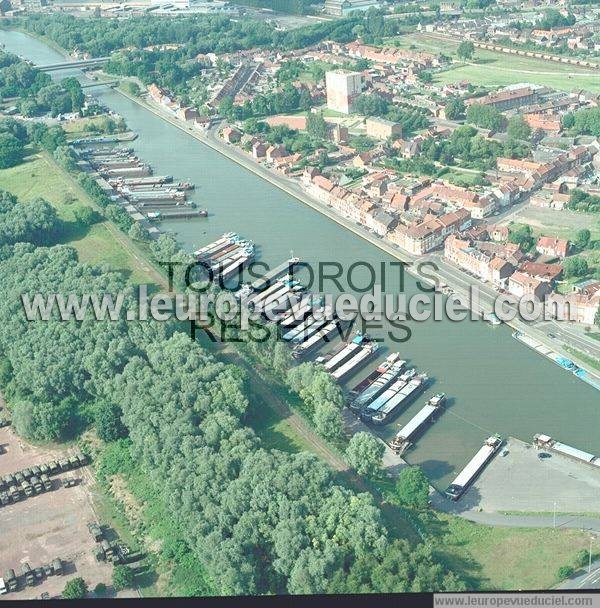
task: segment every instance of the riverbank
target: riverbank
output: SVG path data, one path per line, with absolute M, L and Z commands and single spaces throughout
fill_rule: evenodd
M 306 205 L 322 214 L 387 254 L 408 265 L 406 269 L 412 276 L 432 287 L 433 282 L 420 276 L 417 270 L 414 266 L 416 262 L 433 262 L 435 255 L 428 255 L 417 258 L 375 236 L 362 227 L 356 225 L 305 192 L 298 185 L 266 168 L 253 160 L 237 148 L 219 141 L 214 128 L 204 134 L 197 131 L 161 108 L 140 98 L 132 96 L 118 87 L 116 91 L 203 144 Z M 468 291 L 457 277 L 456 273 L 441 267 L 436 259 L 436 269 L 432 274 L 436 275 L 440 283 L 445 283 L 454 291 L 469 308 L 473 308 L 475 313 L 482 318 L 494 311 L 493 299 L 497 297 L 497 293 L 484 285 L 466 280 L 467 275 L 463 274 L 468 285 L 477 285 L 483 296 L 479 303 L 473 306 L 470 301 Z M 569 357 L 581 368 L 600 381 L 600 375 L 583 359 L 573 354 L 568 350 L 569 346 L 561 347 L 542 332 L 519 320 L 515 320 L 506 324 L 511 328 L 526 334 L 542 343 L 550 350 L 558 351 L 565 356 Z

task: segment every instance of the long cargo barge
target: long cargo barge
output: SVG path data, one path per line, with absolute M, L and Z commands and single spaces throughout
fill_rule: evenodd
M 377 398 L 392 385 L 407 363 L 403 360 L 398 360 L 391 365 L 384 373 L 367 388 L 356 397 L 349 405 L 351 410 L 359 411 L 371 403 L 371 401 Z
M 123 196 L 134 202 L 164 200 L 183 201 L 187 198 L 185 192 L 174 189 L 157 189 L 153 190 L 139 191 L 133 192 L 126 190 L 122 191 Z
M 100 171 L 103 176 L 110 177 L 123 177 L 127 176 L 132 177 L 141 177 L 148 176 L 152 174 L 152 169 L 147 165 L 140 165 L 142 166 L 127 168 L 115 169 L 111 169 Z
M 293 257 L 275 268 L 269 271 L 264 275 L 253 282 L 251 286 L 254 291 L 259 292 L 265 289 L 271 285 L 271 282 L 285 275 L 290 275 L 290 270 L 301 261 L 298 257 Z
M 398 432 L 389 444 L 391 449 L 397 454 L 401 455 L 405 451 L 413 444 L 414 440 L 424 429 L 427 423 L 433 420 L 438 414 L 446 401 L 446 397 L 444 393 L 438 393 L 429 399 L 424 407 L 403 427 Z
M 208 212 L 205 210 L 181 207 L 180 210 L 155 211 L 147 213 L 148 219 L 160 221 L 163 220 L 183 219 L 204 217 L 208 217 Z
M 300 332 L 295 335 L 291 340 L 292 344 L 299 345 L 307 341 L 318 331 L 322 328 L 326 326 L 331 320 L 324 317 L 320 318 L 311 317 L 311 323 L 307 326 Z
M 363 334 L 358 334 L 349 342 L 343 342 L 332 352 L 322 357 L 317 358 L 316 362 L 323 364 L 326 371 L 331 372 L 344 363 L 355 351 L 359 349 L 364 339 Z
M 282 290 L 283 285 L 281 281 L 276 281 L 270 286 L 258 293 L 252 295 L 246 299 L 246 304 L 256 306 L 260 303 L 267 299 L 269 296 Z
M 298 302 L 299 294 L 305 289 L 303 285 L 291 285 L 284 293 L 268 302 L 263 307 L 262 314 L 266 316 L 270 320 L 275 321 L 280 314 L 288 310 Z
M 295 358 L 298 359 L 306 355 L 323 341 L 324 341 L 334 332 L 339 330 L 338 321 L 330 321 L 307 340 L 295 348 L 291 355 Z
M 576 461 L 584 463 L 600 469 L 600 456 L 596 456 L 581 450 L 554 440 L 552 437 L 544 434 L 536 434 L 534 437 L 533 443 L 536 448 L 540 450 L 548 450 L 572 459 Z
M 412 368 L 405 372 L 372 402 L 359 413 L 360 417 L 365 421 L 370 421 L 373 415 L 374 415 L 393 398 L 398 395 L 401 391 L 416 374 L 416 369 Z
M 315 304 L 313 296 L 305 294 L 298 303 L 291 307 L 279 321 L 279 325 L 283 328 L 296 326 L 305 320 L 309 316 L 310 312 Z
M 120 180 L 114 180 L 119 181 L 125 186 L 141 186 L 158 185 L 169 184 L 173 182 L 173 176 L 148 176 L 150 177 L 134 178 L 127 178 Z M 234 233 L 229 233 L 232 235 Z
M 372 416 L 371 422 L 376 425 L 382 425 L 389 422 L 399 413 L 402 408 L 406 406 L 419 394 L 426 388 L 428 379 L 426 374 L 419 374 L 410 380 L 400 391 Z
M 383 362 L 364 379 L 349 391 L 350 397 L 355 397 L 366 389 L 376 380 L 388 370 L 394 362 L 396 362 L 399 358 L 400 354 L 397 352 L 389 355 L 384 362 Z
M 500 448 L 502 444 L 502 439 L 497 434 L 488 438 L 484 444 L 449 486 L 446 491 L 446 496 L 452 500 L 456 501 L 460 498 L 497 452 Z
M 342 366 L 338 367 L 335 371 L 331 372 L 331 376 L 338 381 L 341 381 L 360 366 L 364 364 L 375 354 L 379 347 L 379 344 L 370 340 L 365 340 L 361 345 L 358 351 L 353 354 Z

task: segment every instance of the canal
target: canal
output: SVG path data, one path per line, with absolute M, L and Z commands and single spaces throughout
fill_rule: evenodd
M 370 333 L 384 339 L 377 362 L 396 349 L 412 365 L 429 374 L 433 381 L 426 392 L 412 403 L 385 431 L 390 437 L 419 410 L 430 395 L 443 390 L 450 398 L 449 406 L 417 442 L 417 446 L 407 454 L 408 462 L 422 466 L 435 486 L 442 489 L 491 434 L 509 435 L 530 442 L 534 433 L 545 432 L 581 449 L 600 454 L 600 404 L 597 391 L 516 341 L 507 326 L 492 327 L 480 321 L 410 323 L 412 338 L 405 343 L 395 344 L 387 335 L 392 328 L 386 325 Z M 91 89 L 100 101 L 124 117 L 130 128 L 140 136 L 132 145 L 139 156 L 153 166 L 156 174 L 170 174 L 179 179 L 188 179 L 197 184 L 193 199 L 211 212 L 209 219 L 171 222 L 163 227 L 173 230 L 188 250 L 207 243 L 228 231 L 237 231 L 258 245 L 258 258 L 273 266 L 294 254 L 315 267 L 320 262 L 339 262 L 347 269 L 354 261 L 366 262 L 378 268 L 382 262 L 388 263 L 386 293 L 400 292 L 400 278 L 390 265 L 395 259 L 317 212 L 111 89 Z M 0 41 L 7 49 L 40 64 L 60 61 L 61 55 L 43 43 L 18 32 L 0 31 Z M 418 291 L 414 279 L 406 274 L 403 290 L 409 294 Z M 347 383 L 353 385 L 373 367 L 373 362 Z M 366 282 L 366 275 L 357 271 L 354 276 L 356 283 Z

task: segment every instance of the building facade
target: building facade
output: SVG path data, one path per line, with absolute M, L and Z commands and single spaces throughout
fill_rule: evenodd
M 361 94 L 362 88 L 362 75 L 358 72 L 353 72 L 345 70 L 334 71 L 326 72 L 327 107 L 332 110 L 347 114 L 353 111 L 353 105 L 357 97 Z

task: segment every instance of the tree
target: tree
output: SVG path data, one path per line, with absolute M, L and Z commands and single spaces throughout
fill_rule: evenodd
M 564 274 L 565 278 L 584 276 L 589 272 L 588 262 L 583 258 L 579 257 L 570 257 L 565 259 L 563 265 Z
M 375 476 L 380 469 L 385 448 L 382 442 L 370 433 L 361 431 L 357 433 L 351 438 L 345 454 L 348 463 L 358 473 L 362 475 Z
M 339 439 L 343 433 L 343 423 L 340 408 L 328 401 L 319 401 L 315 406 L 313 418 L 317 432 L 324 437 L 332 440 Z
M 15 136 L 9 133 L 0 133 L 0 169 L 6 169 L 18 165 L 23 161 L 25 154 L 25 149 L 23 143 L 18 140 Z
M 395 487 L 395 497 L 399 500 L 400 504 L 414 508 L 423 509 L 427 507 L 429 502 L 429 483 L 426 477 L 420 468 L 415 466 L 402 468 Z
M 591 233 L 589 229 L 584 228 L 578 231 L 575 238 L 574 243 L 576 247 L 580 250 L 584 250 L 588 245 L 591 237 Z
M 529 225 L 521 224 L 517 224 L 509 226 L 509 235 L 508 239 L 510 243 L 518 244 L 523 251 L 528 252 L 533 246 L 534 242 L 532 230 Z
M 99 214 L 92 208 L 86 205 L 80 205 L 74 209 L 73 213 L 75 218 L 77 222 L 84 226 L 91 226 L 97 222 L 100 218 Z
M 569 578 L 573 575 L 575 571 L 573 567 L 569 566 L 563 566 L 558 569 L 557 576 L 560 581 L 563 581 Z
M 85 598 L 88 592 L 88 586 L 82 577 L 77 577 L 68 581 L 62 594 L 63 599 L 80 599 Z
M 463 117 L 465 113 L 465 105 L 462 99 L 458 98 L 454 98 L 445 105 L 445 115 L 448 120 L 454 120 L 459 119 Z
M 356 112 L 365 116 L 382 116 L 388 111 L 389 105 L 388 101 L 380 95 L 376 93 L 370 94 L 362 94 L 358 96 L 354 103 L 354 107 Z
M 114 587 L 117 592 L 125 589 L 132 588 L 134 585 L 135 576 L 133 571 L 128 565 L 116 565 L 113 570 L 112 581 Z
M 509 138 L 517 140 L 528 140 L 531 136 L 531 128 L 524 119 L 520 116 L 514 116 L 508 121 L 507 132 Z
M 106 442 L 111 442 L 127 436 L 127 429 L 121 420 L 122 412 L 121 408 L 117 404 L 106 402 L 102 402 L 96 411 L 95 418 L 96 431 L 99 438 Z
M 98 597 L 101 597 L 105 595 L 107 591 L 107 585 L 101 582 L 94 587 L 94 595 Z
M 469 41 L 462 41 L 458 47 L 457 52 L 457 56 L 464 61 L 470 60 L 474 56 L 475 48 L 473 42 Z
M 140 241 L 144 242 L 148 240 L 149 236 L 147 230 L 142 227 L 139 222 L 134 222 L 129 229 L 128 234 L 132 239 L 136 241 Z
M 467 111 L 466 118 L 468 122 L 480 127 L 496 131 L 501 129 L 504 124 L 504 118 L 501 112 L 492 106 L 479 104 L 472 104 Z
M 326 122 L 323 117 L 322 113 L 307 113 L 307 130 L 308 134 L 320 140 L 325 140 L 328 136 L 328 127 Z

